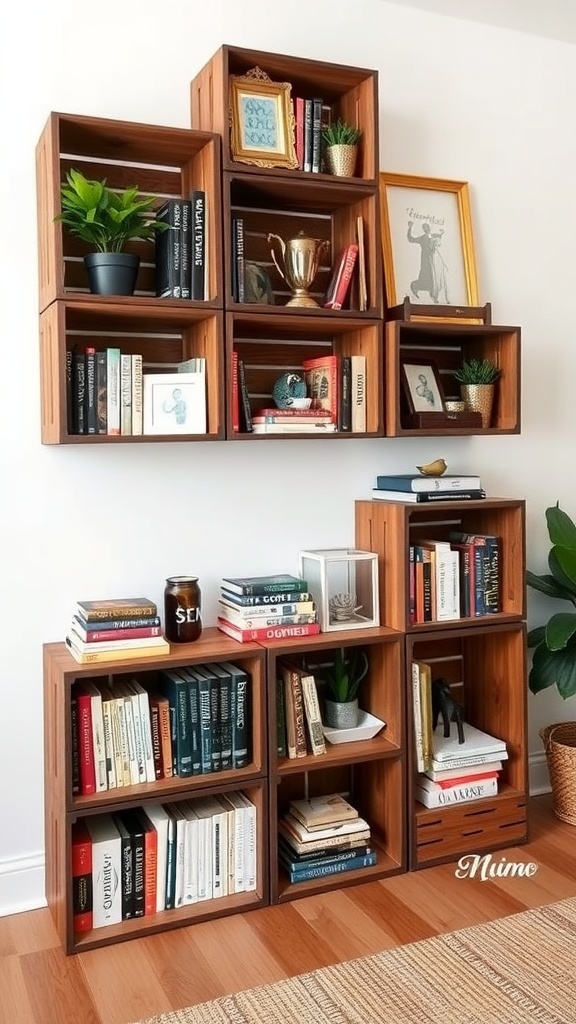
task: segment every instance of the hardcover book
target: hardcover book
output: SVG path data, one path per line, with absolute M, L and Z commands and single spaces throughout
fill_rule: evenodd
M 113 924 L 119 924 L 122 919 L 122 894 L 121 881 L 122 875 L 121 852 L 121 836 L 110 815 L 102 814 L 88 817 L 86 822 L 92 841 L 93 928 L 97 928 Z
M 224 601 L 242 608 L 263 607 L 270 605 L 295 604 L 301 602 L 313 602 L 312 594 L 307 591 L 293 591 L 256 595 L 240 595 L 233 592 L 222 587 L 221 596 Z
M 192 248 L 191 297 L 195 300 L 204 300 L 206 296 L 205 282 L 206 270 L 206 193 L 202 190 L 193 190 L 191 196 Z
M 308 590 L 307 582 L 301 578 L 290 574 L 276 574 L 272 575 L 255 577 L 223 578 L 222 584 L 225 589 L 242 596 L 260 596 L 270 594 L 281 594 L 287 592 L 302 593 Z
M 65 641 L 70 653 L 79 664 L 94 664 L 123 661 L 138 661 L 142 659 L 160 657 L 170 653 L 170 646 L 167 642 L 165 647 L 142 647 L 125 649 L 100 651 L 91 648 L 83 650 L 76 646 L 72 637 L 66 636 Z M 98 648 L 99 644 L 95 644 L 92 648 Z
M 310 830 L 317 830 L 331 824 L 358 819 L 358 811 L 343 797 L 338 792 L 324 796 L 314 797 L 307 799 L 298 799 L 290 802 L 290 812 Z
M 446 738 L 442 734 L 441 728 L 437 727 L 433 734 L 433 754 L 434 760 L 444 763 L 446 767 L 450 767 L 452 761 L 479 756 L 491 755 L 491 760 L 502 758 L 502 754 L 506 752 L 506 745 L 504 741 L 465 722 L 464 727 L 464 744 L 459 744 L 457 730 L 452 727 L 450 736 Z
M 339 412 L 339 363 L 338 356 L 332 354 L 324 356 L 305 359 L 302 365 L 308 394 L 312 399 L 312 407 L 326 410 L 330 413 L 331 421 L 337 425 Z
M 393 474 L 389 475 L 378 475 L 376 479 L 377 489 L 394 490 L 418 493 L 419 492 L 444 491 L 464 491 L 481 489 L 480 477 L 475 475 L 461 475 L 445 474 L 439 477 L 425 476 L 421 474 Z
M 307 867 L 303 866 L 297 870 L 287 868 L 291 883 L 296 884 L 300 882 L 347 872 L 360 869 L 360 868 L 374 866 L 377 862 L 377 855 L 375 851 L 343 861 L 329 862 L 311 867 Z
M 106 370 L 107 394 L 107 434 L 114 436 L 120 436 L 121 414 L 121 353 L 119 348 L 110 348 L 106 349 L 107 357 Z
M 471 802 L 485 797 L 498 795 L 498 778 L 485 779 L 444 789 L 430 790 L 420 785 L 415 786 L 415 797 L 428 808 L 435 808 L 458 803 Z
M 406 503 L 415 503 L 453 501 L 482 500 L 486 498 L 486 490 L 478 489 L 463 491 L 451 491 L 409 492 L 374 488 L 371 493 L 372 499 L 394 501 Z
M 251 695 L 250 676 L 242 667 L 230 662 L 222 662 L 219 666 L 231 676 L 230 712 L 232 727 L 232 768 L 236 769 L 246 767 L 250 761 L 251 752 L 250 748 L 251 740 Z
M 158 232 L 155 237 L 156 283 L 156 293 L 158 297 L 167 298 L 181 298 L 181 282 L 180 278 L 181 256 L 182 199 L 169 199 L 158 210 L 156 216 L 158 220 L 168 224 L 169 230 Z
M 94 600 L 82 600 L 77 602 L 77 613 L 84 622 L 92 622 L 104 619 L 121 618 L 132 618 L 157 615 L 157 607 L 155 603 L 146 598 L 120 598 L 116 599 Z
M 232 638 L 241 643 L 263 640 L 273 640 L 302 637 L 317 635 L 320 631 L 319 623 L 314 623 L 299 625 L 277 626 L 271 626 L 253 629 L 242 629 L 220 617 L 217 620 L 217 627 Z
M 92 927 L 92 909 L 93 905 L 92 888 L 92 840 L 84 819 L 79 819 L 72 825 L 72 886 L 73 926 L 76 933 L 89 931 Z

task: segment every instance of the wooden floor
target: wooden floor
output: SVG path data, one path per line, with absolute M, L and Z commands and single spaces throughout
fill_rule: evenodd
M 532 799 L 530 810 L 531 843 L 495 853 L 492 860 L 535 862 L 539 868 L 532 878 L 456 879 L 454 863 L 292 902 L 123 943 L 68 957 L 61 951 L 48 909 L 0 919 L 0 1024 L 130 1024 L 150 1016 L 338 962 L 507 915 L 576 895 L 576 831 L 553 816 L 549 795 Z

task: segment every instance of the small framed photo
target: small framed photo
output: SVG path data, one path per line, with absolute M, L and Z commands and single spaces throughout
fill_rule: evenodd
M 256 67 L 243 76 L 230 75 L 230 138 L 231 156 L 234 161 L 265 167 L 277 167 L 296 168 L 298 164 L 294 141 L 295 124 L 291 96 L 291 84 L 287 82 L 273 82 L 265 72 Z
M 388 173 L 383 171 L 380 176 L 382 246 L 387 304 L 389 308 L 401 303 L 407 296 L 413 304 L 471 307 L 478 305 L 478 292 L 468 184 L 464 182 Z
M 437 366 L 431 361 L 418 361 L 402 360 L 402 381 L 410 413 L 446 413 L 445 402 Z
M 143 434 L 167 435 L 184 434 L 206 434 L 206 401 L 205 372 L 180 372 L 175 373 L 143 374 Z

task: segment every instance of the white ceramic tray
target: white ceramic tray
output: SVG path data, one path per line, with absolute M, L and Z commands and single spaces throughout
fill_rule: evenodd
M 330 743 L 335 744 L 372 739 L 386 724 L 385 722 L 365 711 L 360 711 L 357 726 L 353 728 L 343 729 L 335 729 L 322 725 L 324 737 Z

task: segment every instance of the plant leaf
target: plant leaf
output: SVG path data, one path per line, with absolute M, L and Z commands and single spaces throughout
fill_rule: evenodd
M 557 651 L 565 649 L 576 632 L 576 613 L 566 612 L 562 612 L 552 616 L 546 626 L 545 633 L 545 641 L 547 646 L 550 651 Z M 572 654 L 576 663 L 576 645 L 572 644 Z
M 571 646 L 561 651 L 549 651 L 545 644 L 541 644 L 535 650 L 532 667 L 529 674 L 529 687 L 532 693 L 537 693 L 551 686 L 556 685 L 559 693 L 565 699 L 576 695 L 576 651 Z
M 567 547 L 563 545 L 556 545 L 553 549 L 555 553 L 557 561 L 565 577 L 570 580 L 576 592 L 576 548 Z
M 543 625 L 530 630 L 527 635 L 527 646 L 530 648 L 536 647 L 545 640 L 546 627 Z
M 554 546 L 550 551 L 548 558 L 548 563 L 552 574 L 564 591 L 570 594 L 571 601 L 576 594 L 576 581 L 566 574 L 558 558 L 558 552 L 568 550 Z
M 568 514 L 561 509 L 557 504 L 546 509 L 546 520 L 550 539 L 553 545 L 559 545 L 564 547 L 576 549 L 576 526 Z
M 537 575 L 529 570 L 526 573 L 526 581 L 527 585 L 551 597 L 560 599 L 573 600 L 573 595 L 563 588 L 553 575 L 545 574 Z

